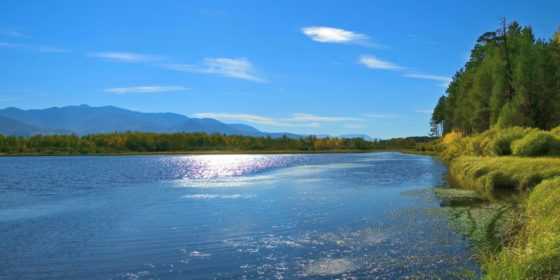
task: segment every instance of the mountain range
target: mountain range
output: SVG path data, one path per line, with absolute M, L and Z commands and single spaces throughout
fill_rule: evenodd
M 75 134 L 82 135 L 99 133 L 133 131 L 154 132 L 160 133 L 189 132 L 220 133 L 232 135 L 265 136 L 266 134 L 253 127 L 242 124 L 226 124 L 212 118 L 190 118 L 183 115 L 172 113 L 145 113 L 133 111 L 112 106 L 93 107 L 85 105 L 77 106 L 55 107 L 43 109 L 24 110 L 12 107 L 0 109 L 0 134 L 8 135 L 25 136 L 40 134 Z
M 72 134 L 83 135 L 101 133 L 136 131 L 162 133 L 170 133 L 181 132 L 190 133 L 194 132 L 215 133 L 230 135 L 259 136 L 281 137 L 285 135 L 291 138 L 301 138 L 302 135 L 281 132 L 273 133 L 263 132 L 251 126 L 243 124 L 227 124 L 212 118 L 191 118 L 177 113 L 147 113 L 134 111 L 113 106 L 94 107 L 86 105 L 55 107 L 43 109 L 33 109 L 27 110 L 11 107 L 0 109 L 0 134 L 15 136 L 21 136 L 63 134 Z M 370 141 L 369 135 L 343 135 L 342 138 L 363 138 Z

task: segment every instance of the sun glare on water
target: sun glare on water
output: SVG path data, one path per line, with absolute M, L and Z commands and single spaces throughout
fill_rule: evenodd
M 193 169 L 192 178 L 208 179 L 212 178 L 229 177 L 244 175 L 249 172 L 263 168 L 270 164 L 264 156 L 254 155 L 204 155 L 192 157 L 192 167 Z
M 170 168 L 177 168 L 178 178 L 180 179 L 175 182 L 177 187 L 220 187 L 243 186 L 251 182 L 264 180 L 266 176 L 250 176 L 260 171 L 276 167 L 285 166 L 289 161 L 288 157 L 280 155 L 276 156 L 252 155 L 199 155 L 193 156 L 176 157 L 172 159 L 168 159 Z

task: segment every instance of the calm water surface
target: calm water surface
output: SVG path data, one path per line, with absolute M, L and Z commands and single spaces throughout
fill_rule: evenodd
M 391 153 L 300 155 L 211 155 L 189 156 L 75 157 L 0 157 L 0 279 L 334 279 L 463 279 L 466 270 L 479 274 L 466 240 L 449 228 L 446 216 L 438 214 L 439 203 L 430 190 L 441 183 L 446 167 L 431 157 Z

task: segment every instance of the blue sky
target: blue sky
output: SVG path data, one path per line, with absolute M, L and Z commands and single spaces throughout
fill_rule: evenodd
M 80 104 L 111 105 L 148 112 L 174 112 L 191 116 L 216 118 L 229 123 L 246 123 L 263 130 L 337 135 L 358 133 L 380 138 L 427 134 L 429 114 L 450 76 L 463 65 L 476 38 L 484 32 L 496 29 L 502 17 L 532 26 L 537 37 L 550 37 L 560 24 L 560 1 L 262 1 L 40 1 L 4 0 L 0 3 L 0 107 L 40 108 Z

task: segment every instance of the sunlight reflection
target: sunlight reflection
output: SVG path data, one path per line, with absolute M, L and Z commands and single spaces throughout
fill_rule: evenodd
M 174 170 L 177 179 L 175 182 L 176 186 L 183 187 L 220 187 L 243 186 L 252 183 L 266 184 L 269 179 L 269 176 L 257 175 L 259 172 L 279 167 L 286 167 L 298 157 L 283 155 L 266 156 L 264 155 L 198 155 L 196 156 L 183 156 L 164 159 L 168 168 Z
M 173 170 L 176 174 L 177 179 L 205 179 L 220 178 L 240 176 L 256 172 L 263 169 L 285 165 L 286 160 L 284 156 L 245 155 L 197 155 L 195 156 L 182 156 L 163 158 L 162 159 L 167 168 Z
M 269 159 L 261 155 L 204 155 L 200 156 L 192 157 L 194 173 L 192 178 L 202 178 L 206 179 L 211 178 L 224 177 L 239 176 L 245 174 L 254 170 L 258 170 L 270 165 Z

